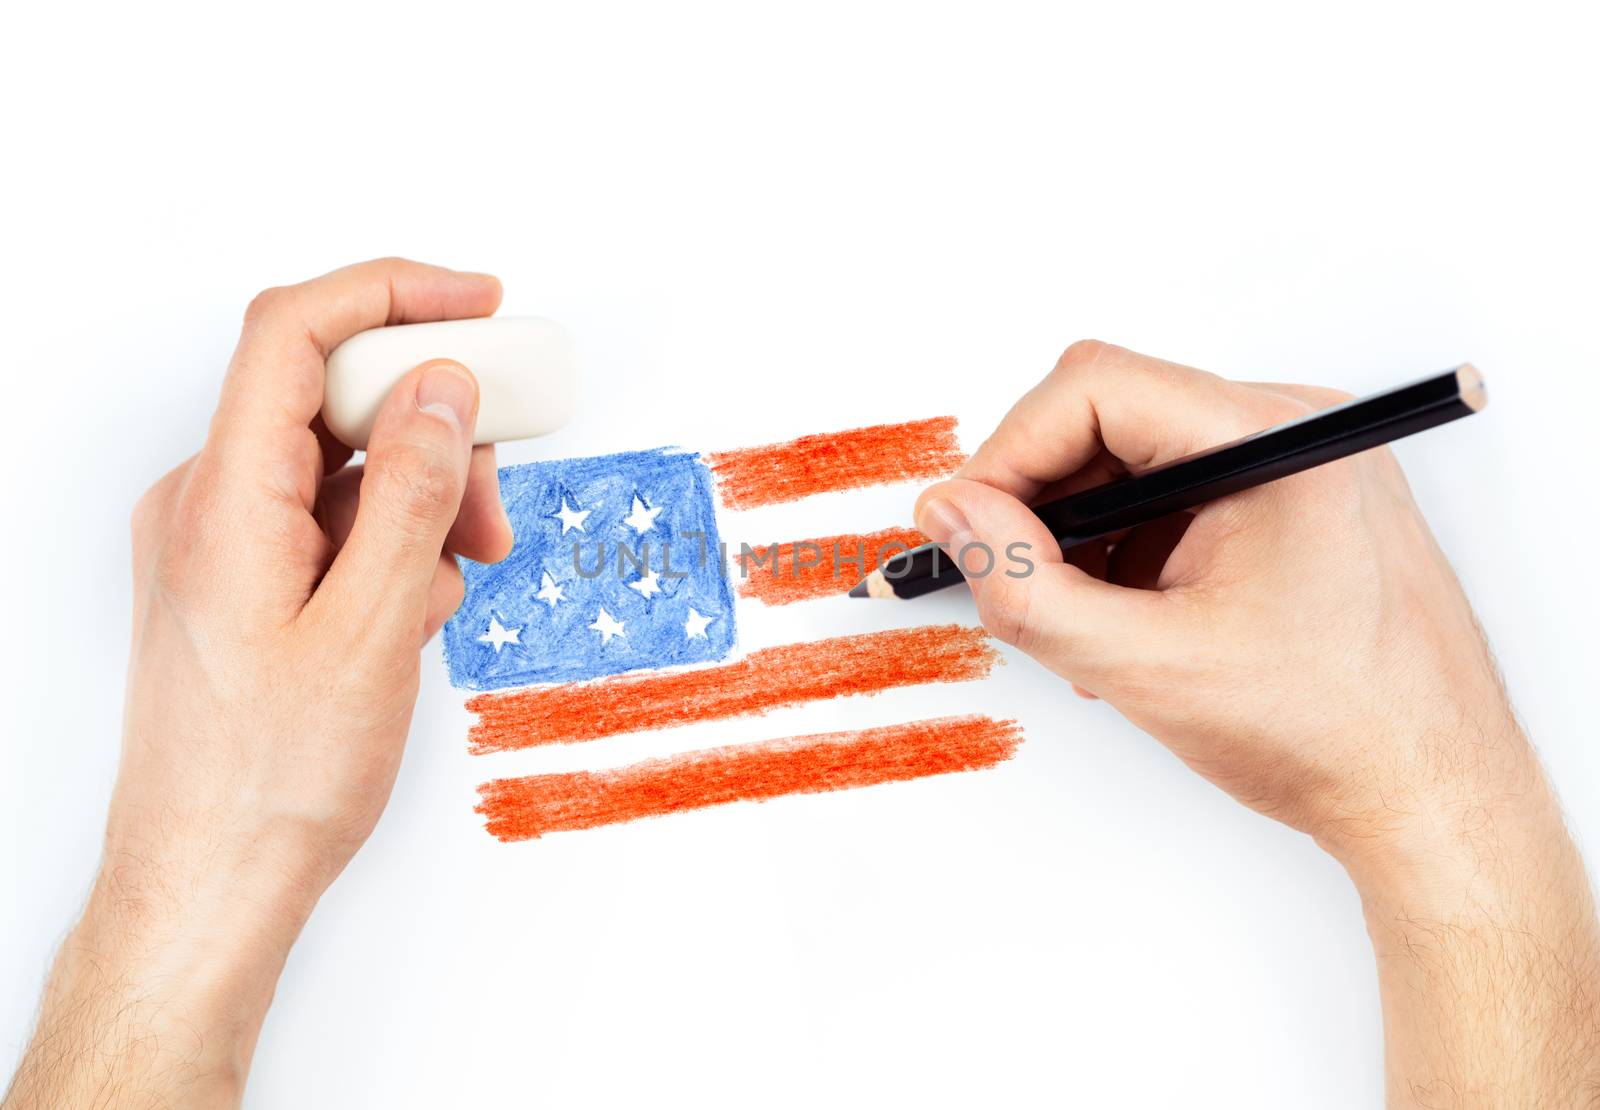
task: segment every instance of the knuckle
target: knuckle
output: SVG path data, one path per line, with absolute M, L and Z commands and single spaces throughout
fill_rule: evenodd
M 405 522 L 431 521 L 453 510 L 459 497 L 460 480 L 455 463 L 440 450 L 418 445 L 406 445 L 386 451 L 377 467 L 386 498 L 392 510 Z
M 130 531 L 135 548 L 143 547 L 154 535 L 165 508 L 165 497 L 160 485 L 146 491 L 135 503 L 130 518 Z
M 136 575 L 141 577 L 156 557 L 156 553 L 167 541 L 175 513 L 175 506 L 180 505 L 194 469 L 194 459 L 175 468 L 144 492 L 137 500 L 130 515 L 129 528 Z
M 1111 349 L 1111 345 L 1097 339 L 1080 339 L 1069 345 L 1057 360 L 1056 371 L 1065 374 L 1078 373 L 1094 365 L 1106 356 Z
M 1036 640 L 1031 615 L 1031 591 L 1025 588 L 993 581 L 984 591 L 979 607 L 982 624 L 998 639 L 1029 654 Z
M 1294 384 L 1272 388 L 1268 391 L 1300 401 L 1317 410 L 1328 408 L 1354 400 L 1356 395 L 1340 389 L 1309 385 Z
M 129 533 L 135 580 L 142 580 L 149 567 L 156 543 L 157 521 L 159 509 L 153 504 L 153 490 L 140 497 L 131 514 Z
M 162 593 L 174 599 L 194 598 L 205 593 L 213 582 L 214 554 L 218 541 L 214 521 L 213 497 L 209 485 L 192 481 L 178 496 L 173 505 L 162 514 L 167 526 L 159 540 L 159 550 L 154 559 L 155 582 Z
M 244 318 L 247 327 L 253 327 L 276 318 L 284 312 L 292 293 L 287 287 L 270 287 L 256 294 L 247 305 Z
M 391 280 L 400 273 L 417 265 L 414 261 L 398 255 L 386 255 L 365 260 L 347 268 L 347 274 L 364 282 L 379 284 Z
M 1302 418 L 1317 411 L 1316 406 L 1307 401 L 1282 394 L 1256 391 L 1256 396 L 1252 398 L 1252 417 L 1268 426 L 1284 423 Z

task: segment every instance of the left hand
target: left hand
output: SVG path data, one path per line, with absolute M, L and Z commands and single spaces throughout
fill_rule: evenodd
M 204 448 L 151 488 L 133 513 L 134 630 L 121 765 L 111 805 L 103 866 L 86 911 L 54 972 L 35 1041 L 12 1094 L 23 1092 L 44 1043 L 59 1057 L 82 1045 L 39 1105 L 80 1104 L 79 1095 L 125 1082 L 189 1105 L 235 1101 L 282 961 L 317 899 L 372 831 L 395 780 L 419 682 L 419 648 L 458 606 L 464 586 L 454 555 L 495 562 L 509 553 L 513 535 L 499 501 L 493 447 L 472 447 L 479 393 L 468 369 L 444 360 L 418 366 L 393 389 L 377 418 L 364 466 L 345 467 L 352 453 L 329 436 L 320 421 L 326 353 L 351 335 L 376 326 L 490 315 L 501 301 L 496 278 L 387 259 L 354 266 L 293 287 L 268 290 L 251 303 Z M 179 1064 L 189 1075 L 180 1099 L 152 1076 Z

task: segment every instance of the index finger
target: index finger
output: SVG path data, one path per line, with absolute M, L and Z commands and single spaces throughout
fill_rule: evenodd
M 1052 372 L 1012 407 L 991 436 L 973 454 L 957 474 L 1001 489 L 1028 503 L 1047 487 L 1081 470 L 1103 449 L 1136 472 L 1239 438 L 1303 413 L 1305 407 L 1285 396 L 1255 389 L 1202 371 L 1092 340 L 1075 343 L 1063 354 Z
M 355 264 L 296 285 L 266 290 L 252 301 L 228 372 L 208 444 L 230 456 L 268 465 L 299 462 L 291 456 L 314 442 L 306 432 L 323 403 L 325 364 L 327 353 L 350 336 L 373 327 L 489 315 L 498 307 L 502 293 L 498 280 L 490 275 L 455 271 L 402 259 L 393 258 Z

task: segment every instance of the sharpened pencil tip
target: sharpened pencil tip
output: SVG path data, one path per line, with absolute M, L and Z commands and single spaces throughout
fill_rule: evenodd
M 849 596 L 853 598 L 872 598 L 877 599 L 898 597 L 889 581 L 881 569 L 873 571 L 864 579 L 849 591 Z

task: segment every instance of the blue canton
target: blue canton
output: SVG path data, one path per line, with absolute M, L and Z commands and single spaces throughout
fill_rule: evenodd
M 514 531 L 515 544 L 507 560 L 491 566 L 460 559 L 466 587 L 464 602 L 442 631 L 444 650 L 452 685 L 474 690 L 581 680 L 610 674 L 719 660 L 729 655 L 735 643 L 734 595 L 721 563 L 710 472 L 696 455 L 669 448 L 596 457 L 539 462 L 499 470 L 501 494 Z

